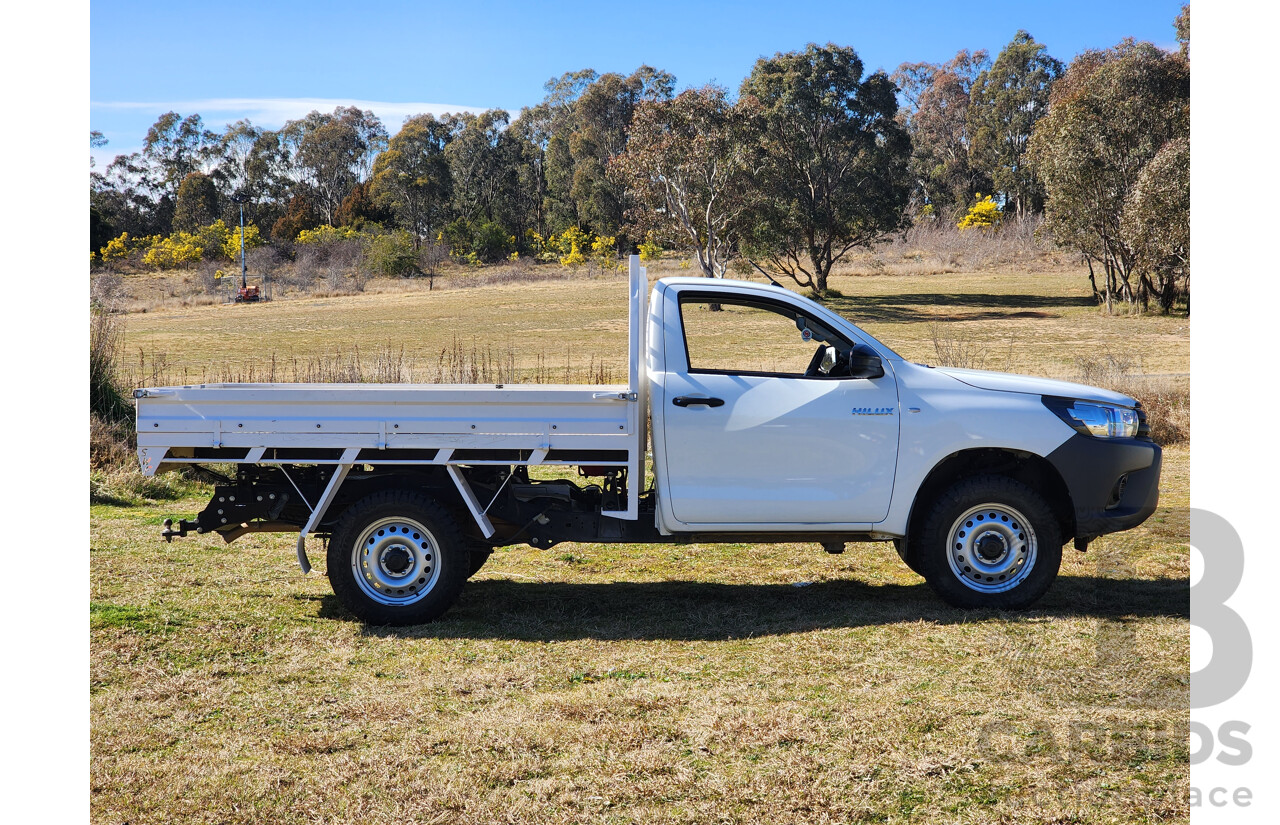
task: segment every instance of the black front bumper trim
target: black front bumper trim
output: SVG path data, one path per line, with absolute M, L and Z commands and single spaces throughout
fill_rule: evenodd
M 1132 528 L 1141 524 L 1155 511 L 1158 503 L 1162 450 L 1153 442 L 1141 439 L 1104 439 L 1075 434 L 1046 457 L 1058 471 L 1068 488 L 1074 508 L 1076 540 L 1086 542 L 1102 535 Z M 1112 496 L 1119 479 L 1127 473 L 1128 477 L 1118 503 Z

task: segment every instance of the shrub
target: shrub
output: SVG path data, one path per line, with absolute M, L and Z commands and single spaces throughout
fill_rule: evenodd
M 504 226 L 498 223 L 490 221 L 485 221 L 473 226 L 471 240 L 471 248 L 481 260 L 488 262 L 494 262 L 502 259 L 515 248 L 515 237 L 509 234 Z
M 158 269 L 174 269 L 200 261 L 203 256 L 203 247 L 199 246 L 195 237 L 186 232 L 180 232 L 165 238 L 159 238 L 147 248 L 142 257 L 142 261 L 145 265 Z
M 559 260 L 562 266 L 575 267 L 585 263 L 586 259 L 582 252 L 582 248 L 590 243 L 590 235 L 575 227 L 571 227 L 563 232 L 559 238 L 558 247 L 563 253 Z
M 301 230 L 296 237 L 296 243 L 300 245 L 321 245 L 334 243 L 342 241 L 359 240 L 362 235 L 352 227 L 336 227 L 326 224 L 310 229 Z
M 527 229 L 524 234 L 524 248 L 536 259 L 541 259 L 541 257 L 546 251 L 546 240 L 539 233 L 532 229 Z
M 364 235 L 362 240 L 363 260 L 360 268 L 371 275 L 386 277 L 403 277 L 417 272 L 417 252 L 414 247 L 412 237 L 405 229 L 391 232 Z
M 515 249 L 515 236 L 511 235 L 502 224 L 491 221 L 475 221 L 463 218 L 459 218 L 447 225 L 439 237 L 449 248 L 453 256 L 468 263 L 495 262 L 504 258 Z
M 641 260 L 646 262 L 656 260 L 659 256 L 662 250 L 661 246 L 655 242 L 652 233 L 649 233 L 639 245 L 639 256 Z
M 125 232 L 116 238 L 111 240 L 100 251 L 101 260 L 105 263 L 117 261 L 124 261 L 133 250 L 131 247 L 131 240 L 128 232 Z
M 126 295 L 123 280 L 119 275 L 108 273 L 99 273 L 91 276 L 90 287 L 90 305 L 91 311 L 109 312 L 116 311 Z
M 1190 439 L 1190 380 L 1160 376 L 1147 376 L 1133 372 L 1136 366 L 1133 358 L 1108 354 L 1101 358 L 1077 357 L 1078 378 L 1082 383 L 1107 388 L 1134 398 L 1140 402 L 1147 413 L 1152 437 L 1158 444 L 1167 445 L 1185 442 Z
M 976 201 L 957 225 L 959 229 L 964 230 L 973 228 L 988 229 L 998 225 L 1003 213 L 990 195 L 984 197 L 979 193 L 976 197 Z
M 231 230 L 222 219 L 218 219 L 209 225 L 201 227 L 193 233 L 197 245 L 207 254 L 213 257 L 224 258 L 230 260 L 233 256 L 226 253 L 228 241 L 231 236 Z M 238 245 L 234 255 L 238 260 Z M 238 226 L 236 234 L 238 244 Z
M 545 238 L 533 230 L 526 230 L 526 245 L 536 260 L 546 262 L 556 261 L 561 253 L 558 244 L 558 240 L 554 234 Z
M 230 229 L 223 220 L 219 219 L 211 224 L 197 229 L 193 232 L 177 231 L 165 238 L 158 235 L 132 239 L 127 232 L 112 240 L 100 250 L 99 257 L 104 264 L 113 268 L 137 256 L 143 265 L 161 270 L 180 268 L 200 262 L 208 256 L 229 260 L 238 260 L 240 248 L 240 228 Z M 245 250 L 261 247 L 265 242 L 257 226 L 250 224 L 245 227 Z
M 600 265 L 602 270 L 610 266 L 617 259 L 616 236 L 598 236 L 591 242 L 591 248 L 593 260 Z
M 241 247 L 241 230 L 238 225 L 227 236 L 222 245 L 221 250 L 223 256 L 230 260 L 235 261 L 239 259 Z M 247 224 L 244 229 L 244 247 L 246 254 L 250 250 L 263 246 L 265 242 L 257 226 L 253 224 Z
M 119 236 L 109 241 L 99 252 L 99 260 L 110 269 L 115 269 L 126 263 L 132 261 L 136 263 L 146 249 L 160 240 L 160 236 L 146 236 L 135 238 L 130 236 L 128 232 L 124 232 Z

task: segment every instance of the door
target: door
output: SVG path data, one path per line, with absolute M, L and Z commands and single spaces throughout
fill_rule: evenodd
M 898 443 L 898 399 L 892 370 L 877 378 L 850 378 L 851 340 L 805 310 L 802 304 L 759 296 L 684 291 L 679 298 L 680 326 L 669 325 L 663 413 L 667 480 L 673 514 L 685 524 L 872 523 L 885 519 L 892 494 Z

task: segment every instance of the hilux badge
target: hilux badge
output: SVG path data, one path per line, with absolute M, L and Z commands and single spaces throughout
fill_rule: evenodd
M 851 410 L 853 415 L 893 415 L 893 407 L 855 407 Z

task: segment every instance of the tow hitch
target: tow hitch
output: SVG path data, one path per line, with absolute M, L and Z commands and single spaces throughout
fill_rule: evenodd
M 174 523 L 172 519 L 166 518 L 163 522 L 163 528 L 161 535 L 167 543 L 171 543 L 172 537 L 186 537 L 189 531 L 193 530 L 199 532 L 198 522 L 183 519 L 179 521 L 177 530 L 173 529 Z
M 269 525 L 273 526 L 291 497 L 283 490 L 265 487 L 242 487 L 234 485 L 217 485 L 208 505 L 192 520 L 180 519 L 175 526 L 173 519 L 164 519 L 161 535 L 168 543 L 175 537 L 185 537 L 190 533 L 204 534 L 216 532 L 229 541 L 245 533 L 262 531 Z

